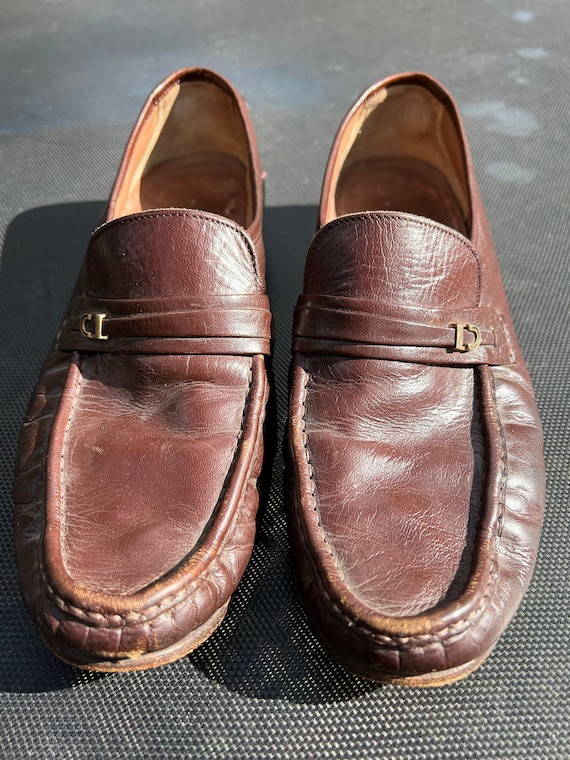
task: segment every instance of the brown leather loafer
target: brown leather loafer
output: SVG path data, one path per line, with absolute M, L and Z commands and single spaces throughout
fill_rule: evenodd
M 28 609 L 50 648 L 65 661 L 83 668 L 112 671 L 148 668 L 175 660 L 198 646 L 219 624 L 252 552 L 258 496 L 256 484 L 263 458 L 262 428 L 269 389 L 265 363 L 270 350 L 270 317 L 261 234 L 262 200 L 261 169 L 251 124 L 243 99 L 225 79 L 205 69 L 189 69 L 172 74 L 150 96 L 130 138 L 103 224 L 93 234 L 69 309 L 40 377 L 23 426 L 15 482 L 15 541 L 22 592 Z
M 334 143 L 324 181 L 319 228 L 307 256 L 304 286 L 295 314 L 289 436 L 293 486 L 291 528 L 301 590 L 311 622 L 332 655 L 353 672 L 374 680 L 432 686 L 456 680 L 475 669 L 487 656 L 517 609 L 533 571 L 544 506 L 544 472 L 541 429 L 531 383 L 517 343 L 495 254 L 457 110 L 446 90 L 425 74 L 405 74 L 387 79 L 368 89 L 347 115 Z

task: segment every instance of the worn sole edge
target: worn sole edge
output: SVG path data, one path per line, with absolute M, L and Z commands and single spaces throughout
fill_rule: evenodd
M 318 636 L 329 656 L 351 673 L 367 680 L 388 685 L 395 685 L 408 687 L 425 688 L 444 686 L 461 680 L 478 669 L 489 656 L 494 648 L 495 644 L 478 657 L 463 664 L 452 668 L 440 671 L 433 671 L 421 674 L 408 675 L 379 672 L 363 671 L 355 668 L 323 641 L 323 636 Z
M 174 644 L 163 649 L 135 656 L 109 660 L 95 658 L 91 659 L 85 658 L 77 659 L 78 653 L 74 650 L 48 645 L 52 652 L 60 659 L 72 666 L 80 669 L 98 672 L 124 672 L 144 670 L 171 663 L 185 656 L 193 651 L 211 636 L 223 621 L 229 604 L 229 599 L 222 607 L 217 610 L 206 622 Z
M 318 620 L 309 611 L 309 605 L 305 599 L 300 583 L 298 590 L 300 599 L 313 631 L 328 655 L 348 672 L 358 677 L 374 682 L 390 685 L 395 685 L 420 688 L 444 686 L 461 680 L 472 673 L 485 662 L 492 652 L 497 642 L 493 643 L 487 650 L 477 657 L 462 664 L 448 669 L 408 675 L 383 671 L 375 671 L 371 668 L 365 670 L 357 667 L 331 645 Z
M 481 655 L 460 665 L 444 670 L 409 675 L 379 671 L 375 672 L 372 668 L 365 670 L 356 667 L 331 645 L 315 617 L 308 613 L 308 607 L 301 589 L 299 587 L 299 594 L 303 606 L 311 624 L 311 627 L 328 655 L 350 673 L 360 678 L 379 683 L 412 687 L 433 687 L 444 686 L 461 680 L 476 670 L 491 654 L 495 646 L 496 642 Z

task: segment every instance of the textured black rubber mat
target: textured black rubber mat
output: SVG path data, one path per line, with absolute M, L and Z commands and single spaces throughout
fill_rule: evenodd
M 570 565 L 568 341 L 570 276 L 568 266 L 570 118 L 568 106 L 570 4 L 565 0 L 501 0 L 380 3 L 376 0 L 263 2 L 259 0 L 134 1 L 85 3 L 74 0 L 22 0 L 0 4 L 0 233 L 3 237 L 0 282 L 0 756 L 10 758 L 403 758 L 570 758 Z M 305 254 L 316 222 L 316 206 L 327 153 L 342 115 L 364 88 L 385 74 L 414 69 L 427 70 L 449 87 L 462 110 L 517 329 L 536 388 L 544 428 L 548 483 L 547 513 L 536 571 L 525 601 L 490 659 L 464 682 L 426 691 L 376 685 L 349 675 L 327 657 L 309 629 L 295 592 L 285 523 L 282 459 L 279 446 L 252 560 L 223 625 L 198 651 L 178 662 L 153 671 L 105 676 L 80 672 L 56 660 L 38 639 L 19 598 L 12 546 L 12 475 L 19 427 L 41 363 L 58 326 L 85 249 L 111 185 L 127 135 L 149 90 L 172 70 L 187 65 L 206 65 L 229 77 L 248 98 L 267 172 L 266 226 L 269 289 L 276 326 L 275 376 L 280 439 L 284 432 L 291 314 L 300 287 Z

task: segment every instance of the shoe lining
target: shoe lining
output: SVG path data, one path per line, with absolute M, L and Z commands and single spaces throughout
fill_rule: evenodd
M 333 161 L 331 183 L 325 223 L 343 214 L 364 211 L 391 210 L 418 214 L 441 222 L 468 236 L 470 232 L 470 202 L 461 137 L 446 103 L 424 86 L 413 83 L 406 83 L 377 90 L 358 105 L 346 126 Z
M 245 127 L 238 105 L 234 97 L 215 82 L 208 80 L 190 80 L 177 83 L 149 110 L 131 148 L 131 158 L 117 194 L 117 198 L 113 213 L 114 218 L 154 208 L 188 208 L 219 214 L 231 219 L 244 227 L 248 227 L 253 219 L 253 176 Z
M 387 210 L 411 213 L 435 220 L 464 234 L 467 232 L 461 208 L 444 174 L 436 168 L 423 160 L 403 156 L 392 158 L 378 158 L 364 159 L 350 163 L 342 172 L 339 178 L 336 195 L 336 210 L 339 215 L 369 211 Z

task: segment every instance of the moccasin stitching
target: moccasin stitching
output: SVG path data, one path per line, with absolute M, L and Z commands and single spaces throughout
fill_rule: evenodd
M 124 615 L 117 613 L 97 613 L 93 611 L 81 609 L 63 599 L 56 591 L 49 582 L 42 559 L 40 550 L 39 565 L 41 579 L 52 599 L 60 609 L 70 612 L 76 616 L 92 623 L 94 627 L 112 629 L 126 627 L 133 627 L 153 619 L 167 611 L 172 611 L 181 606 L 190 598 L 200 584 L 207 580 L 206 575 L 201 575 L 193 581 L 190 587 L 163 599 L 143 612 Z M 246 395 L 240 428 L 236 441 L 236 447 L 233 460 L 227 472 L 231 472 L 234 466 L 238 448 L 238 443 L 243 433 L 243 428 L 251 397 L 251 388 L 253 381 L 253 367 L 250 366 L 248 389 Z M 216 554 L 212 559 L 210 565 L 220 560 L 228 537 L 228 533 Z M 246 492 L 244 487 L 236 509 L 236 517 Z M 114 619 L 115 625 L 100 625 L 102 620 L 110 623 Z M 170 602 L 175 602 L 169 607 Z
M 376 640 L 385 645 L 392 643 L 394 647 L 407 651 L 424 648 L 433 643 L 447 641 L 464 633 L 467 627 L 471 627 L 481 615 L 492 592 L 491 585 L 495 583 L 498 575 L 498 564 L 497 555 L 501 534 L 499 530 L 505 510 L 505 498 L 507 477 L 506 454 L 506 441 L 497 408 L 494 382 L 491 374 L 491 386 L 498 427 L 500 432 L 502 450 L 501 459 L 501 498 L 497 523 L 496 538 L 489 576 L 481 601 L 474 610 L 463 618 L 449 626 L 430 633 L 404 636 L 393 634 L 382 634 L 364 625 L 338 606 L 325 587 L 312 551 L 307 539 L 299 511 L 297 506 L 297 519 L 302 542 L 311 559 L 315 579 L 333 611 L 350 625 L 352 629 Z M 305 424 L 306 410 L 306 393 L 308 373 L 302 368 L 304 376 L 303 387 L 305 391 L 302 397 L 303 420 Z M 303 443 L 305 451 L 305 458 L 310 467 L 310 454 L 307 436 L 304 429 Z M 320 522 L 317 523 L 325 543 L 329 545 Z M 313 509 L 317 512 L 313 486 L 311 497 L 315 503 Z M 420 642 L 411 646 L 407 643 L 411 640 Z M 445 639 L 440 638 L 445 634 Z

